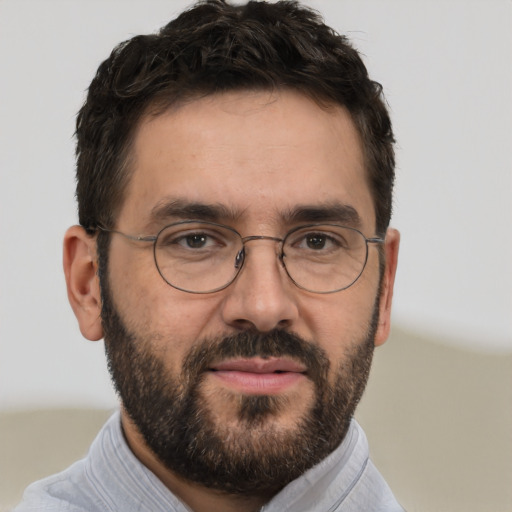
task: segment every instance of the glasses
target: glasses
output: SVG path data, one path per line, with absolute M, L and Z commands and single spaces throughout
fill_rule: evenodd
M 279 244 L 278 259 L 292 282 L 298 287 L 307 291 L 320 294 L 334 293 L 346 289 L 356 282 L 363 272 L 368 258 L 368 244 L 384 244 L 383 238 L 366 238 L 358 229 L 334 224 L 313 224 L 300 226 L 292 229 L 282 238 L 260 235 L 243 237 L 234 229 L 228 226 L 206 221 L 186 220 L 171 224 L 163 228 L 155 236 L 135 236 L 99 227 L 103 231 L 119 234 L 132 241 L 153 243 L 154 260 L 159 273 L 170 286 L 185 292 L 199 294 L 215 293 L 231 285 L 242 269 L 246 258 L 246 244 L 259 240 L 270 240 Z

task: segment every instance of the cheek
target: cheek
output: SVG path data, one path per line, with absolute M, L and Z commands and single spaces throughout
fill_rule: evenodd
M 212 329 L 213 318 L 218 305 L 215 296 L 203 296 L 188 294 L 174 289 L 165 282 L 157 271 L 150 251 L 146 254 L 140 253 L 127 255 L 128 251 L 122 251 L 110 266 L 110 282 L 114 303 L 127 328 L 151 346 L 152 352 L 161 354 L 167 365 L 175 371 L 180 371 L 182 361 L 193 345 L 205 337 L 219 334 Z
M 366 340 L 372 321 L 376 294 L 376 290 L 371 294 L 366 286 L 365 293 L 359 293 L 363 291 L 355 287 L 331 296 L 327 295 L 317 299 L 314 305 L 304 306 L 303 310 L 303 319 L 308 324 L 311 338 L 325 350 L 331 362 L 339 361 L 345 357 L 348 351 Z
M 157 304 L 156 296 L 160 287 L 155 278 L 156 270 L 152 259 L 150 250 L 127 249 L 113 243 L 109 263 L 109 280 L 115 305 L 127 326 L 132 330 L 138 330 L 142 327 L 148 328 L 147 322 L 150 312 L 154 311 Z

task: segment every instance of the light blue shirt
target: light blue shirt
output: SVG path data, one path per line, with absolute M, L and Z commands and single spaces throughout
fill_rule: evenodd
M 120 413 L 116 412 L 107 422 L 94 441 L 86 458 L 75 463 L 63 472 L 34 483 L 26 489 L 22 502 L 15 508 L 14 512 L 52 511 L 57 512 L 191 512 L 159 479 L 136 458 L 128 446 L 121 429 Z M 368 446 L 365 434 L 354 419 L 342 444 L 325 459 L 288 485 L 260 510 L 264 512 L 403 512 L 388 486 L 369 458 Z

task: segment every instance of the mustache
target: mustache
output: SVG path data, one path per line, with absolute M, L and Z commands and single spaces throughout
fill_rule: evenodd
M 216 362 L 228 359 L 260 357 L 264 359 L 272 357 L 288 357 L 298 361 L 307 368 L 306 375 L 317 384 L 326 380 L 330 364 L 329 360 L 325 351 L 313 342 L 308 341 L 294 333 L 279 329 L 275 329 L 264 333 L 252 330 L 242 331 L 229 336 L 205 339 L 191 349 L 183 364 L 183 373 L 192 380 L 198 379 Z

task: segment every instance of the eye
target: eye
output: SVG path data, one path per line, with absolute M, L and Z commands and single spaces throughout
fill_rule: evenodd
M 212 243 L 212 241 L 208 235 L 201 233 L 194 233 L 178 238 L 176 241 L 176 243 L 183 245 L 189 248 L 196 249 L 203 248 Z
M 158 248 L 169 253 L 185 255 L 185 253 L 206 255 L 210 255 L 215 252 L 224 251 L 233 246 L 236 242 L 236 235 L 230 231 L 219 226 L 215 227 L 198 225 L 192 227 L 179 224 L 169 226 L 160 233 L 158 240 Z
M 340 247 L 341 245 L 338 239 L 324 232 L 317 232 L 313 233 L 307 233 L 301 234 L 294 244 L 294 247 L 301 249 L 305 249 L 315 251 L 319 251 L 334 250 Z
M 358 246 L 355 242 L 357 241 L 357 231 L 342 226 L 332 225 L 311 226 L 292 231 L 286 239 L 283 249 L 288 257 L 313 258 L 318 262 L 321 257 L 324 262 L 326 258 L 338 258 L 345 255 Z
M 165 244 L 170 244 L 184 249 L 199 250 L 218 248 L 222 247 L 226 245 L 224 238 L 217 234 L 215 236 L 209 233 L 201 232 L 187 232 L 176 234 L 167 240 Z
M 304 242 L 308 249 L 319 250 L 324 249 L 329 242 L 328 237 L 324 234 L 311 234 L 306 236 Z

